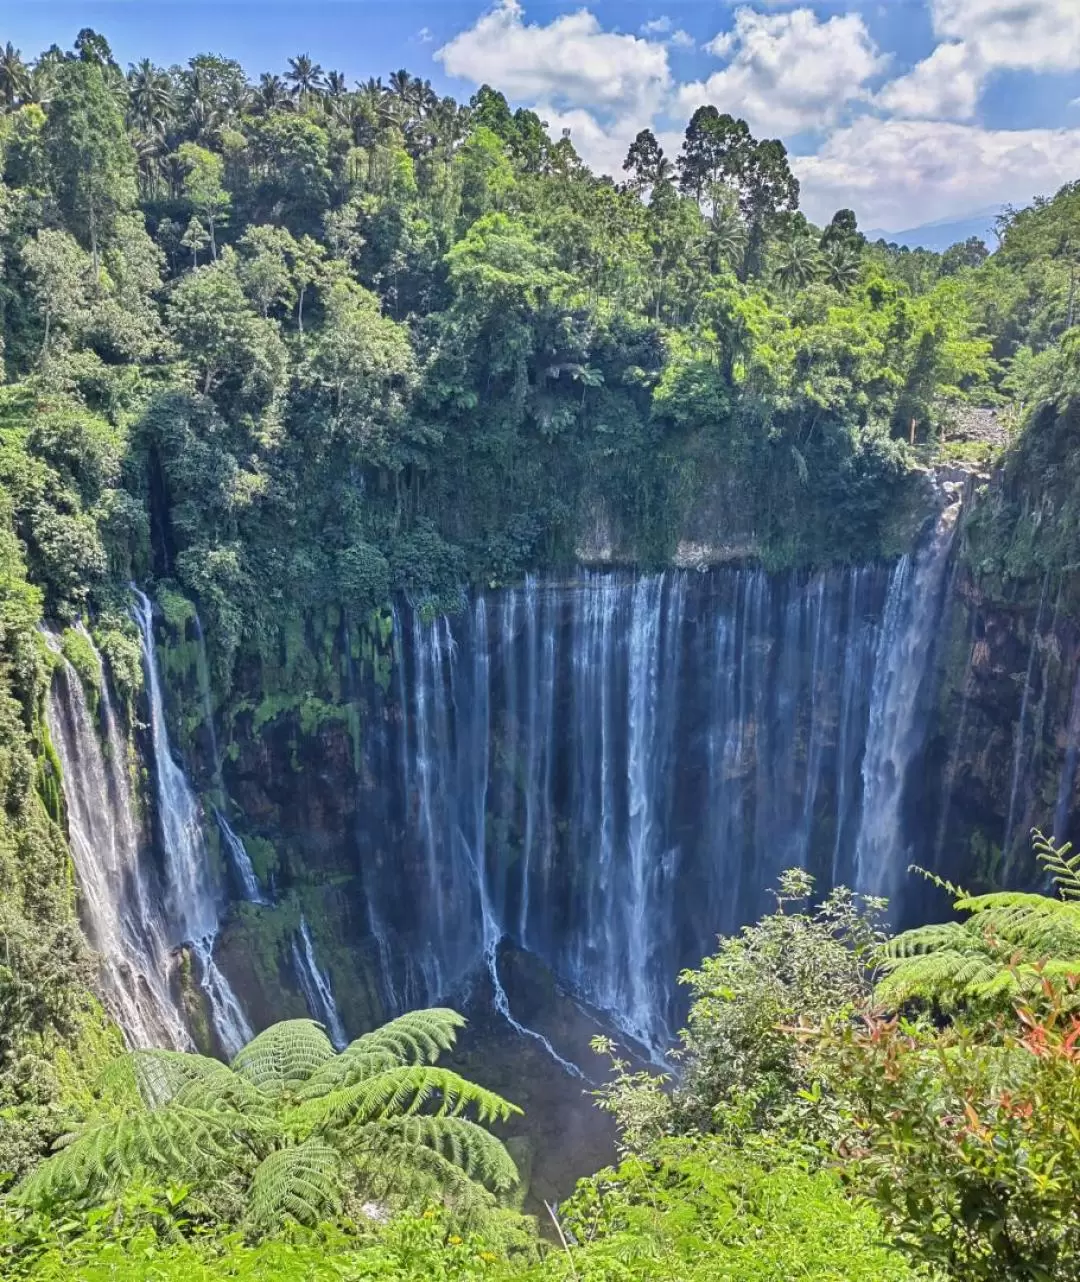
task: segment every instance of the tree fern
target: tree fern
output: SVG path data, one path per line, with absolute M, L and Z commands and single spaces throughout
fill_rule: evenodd
M 876 990 L 877 999 L 890 1006 L 917 997 L 947 1006 L 973 1000 L 990 1001 L 1028 997 L 1048 982 L 1064 987 L 1080 976 L 1080 855 L 1070 855 L 1070 845 L 1057 848 L 1039 832 L 1034 833 L 1036 855 L 1051 874 L 1061 897 L 1025 892 L 1004 891 L 972 896 L 941 882 L 953 895 L 955 911 L 966 914 L 966 920 L 921 927 L 901 934 L 884 945 L 880 959 L 883 976 Z
M 271 1026 L 258 1035 L 234 1057 L 231 1067 L 260 1090 L 275 1094 L 300 1090 L 316 1071 L 335 1056 L 334 1048 L 321 1025 L 310 1019 L 297 1019 L 280 1022 Z
M 461 1015 L 449 1008 L 431 1008 L 409 1012 L 358 1038 L 337 1055 L 329 1059 L 314 1072 L 303 1089 L 304 1094 L 316 1096 L 331 1088 L 360 1080 L 380 1065 L 384 1067 L 413 1063 L 434 1063 L 442 1053 L 452 1048 L 455 1043 L 457 1032 L 466 1022 Z
M 310 1140 L 302 1144 L 272 1152 L 260 1163 L 253 1175 L 250 1192 L 248 1220 L 255 1232 L 273 1231 L 287 1215 L 302 1224 L 314 1226 L 340 1213 L 343 1183 L 341 1156 L 332 1146 L 318 1141 Z
M 254 1232 L 263 1232 L 289 1218 L 311 1225 L 339 1212 L 349 1195 L 400 1201 L 440 1199 L 472 1223 L 490 1214 L 519 1177 L 507 1150 L 481 1123 L 502 1121 L 520 1110 L 505 1099 L 432 1062 L 452 1044 L 464 1020 L 452 1010 L 416 1011 L 360 1038 L 337 1055 L 320 1025 L 310 1020 L 284 1021 L 259 1034 L 226 1065 L 206 1057 L 171 1051 L 134 1051 L 107 1070 L 107 1107 L 115 1111 L 117 1098 L 128 1103 L 119 1116 L 99 1117 L 60 1145 L 17 1189 L 21 1202 L 38 1206 L 108 1197 L 134 1178 L 189 1185 L 195 1204 L 230 1208 L 246 1189 L 244 1220 Z
M 352 1085 L 304 1102 L 289 1114 L 290 1121 L 303 1129 L 325 1133 L 350 1125 L 415 1113 L 426 1107 L 432 1107 L 442 1116 L 460 1114 L 472 1106 L 482 1121 L 503 1121 L 520 1110 L 497 1094 L 468 1081 L 450 1070 L 428 1065 L 405 1065 L 387 1070 Z

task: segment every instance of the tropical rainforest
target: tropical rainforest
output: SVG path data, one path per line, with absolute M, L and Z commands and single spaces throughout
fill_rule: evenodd
M 7 1279 L 789 1279 L 1061 1280 L 1080 1276 L 1080 863 L 1069 847 L 1080 703 L 1048 694 L 1071 678 L 1068 621 L 1080 613 L 1080 329 L 1080 183 L 999 217 L 995 251 L 974 239 L 939 254 L 866 241 L 851 210 L 809 223 L 783 146 L 710 106 L 693 112 L 677 156 L 639 133 L 617 181 L 591 173 L 565 137 L 488 86 L 460 104 L 404 71 L 353 87 L 303 54 L 253 83 L 237 62 L 209 53 L 178 67 L 118 66 L 103 35 L 85 29 L 69 51 L 0 49 L 0 1266 Z M 773 862 L 771 903 L 681 974 L 683 1030 L 662 1065 L 604 1032 L 593 1046 L 606 1071 L 590 1092 L 617 1135 L 615 1162 L 539 1209 L 507 1135 L 519 1103 L 451 1060 L 464 1019 L 443 1004 L 396 1012 L 354 986 L 352 1040 L 290 1008 L 229 1054 L 203 1034 L 190 953 L 178 960 L 193 1048 L 127 1047 L 102 991 L 72 854 L 74 814 L 46 709 L 58 672 L 74 672 L 92 716 L 118 715 L 131 744 L 148 737 L 146 646 L 131 612 L 133 582 L 154 592 L 175 743 L 199 775 L 204 804 L 225 807 L 223 778 L 260 742 L 259 768 L 303 771 L 304 745 L 331 731 L 355 747 L 364 731 L 344 684 L 357 669 L 384 694 L 395 687 L 392 623 L 401 602 L 427 627 L 471 598 L 586 563 L 650 570 L 723 561 L 799 578 L 835 567 L 903 563 L 955 477 L 970 495 L 951 571 L 974 615 L 936 715 L 978 734 L 997 647 L 1024 644 L 993 689 L 1023 700 L 998 748 L 942 750 L 931 774 L 1009 811 L 1004 843 L 946 791 L 939 846 L 963 823 L 965 850 L 921 879 L 921 923 L 901 932 L 882 897 Z M 251 839 L 258 882 L 304 885 L 295 855 Z M 237 913 L 241 953 L 266 954 L 266 907 L 254 893 Z M 134 748 L 120 769 L 153 812 L 146 762 Z M 1047 835 L 1029 834 L 1015 800 L 1027 778 Z M 311 941 L 295 899 L 287 927 Z

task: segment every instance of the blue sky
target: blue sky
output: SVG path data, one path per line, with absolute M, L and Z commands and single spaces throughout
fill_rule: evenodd
M 288 57 L 303 51 L 354 80 L 404 67 L 464 99 L 484 80 L 502 89 L 514 103 L 537 108 L 553 129 L 568 128 L 580 152 L 595 168 L 617 173 L 629 142 L 640 128 L 650 125 L 673 153 L 689 112 L 705 101 L 748 119 L 757 135 L 782 137 L 791 151 L 809 216 L 822 220 L 840 205 L 854 206 L 863 225 L 896 229 L 1046 194 L 1080 175 L 1080 0 L 780 0 L 585 0 L 257 0 L 175 3 L 171 0 L 33 0 L 6 14 L 0 32 L 30 56 L 54 42 L 68 47 L 79 28 L 90 25 L 108 37 L 121 64 L 146 56 L 167 65 L 207 50 L 237 57 L 251 73 L 284 69 Z

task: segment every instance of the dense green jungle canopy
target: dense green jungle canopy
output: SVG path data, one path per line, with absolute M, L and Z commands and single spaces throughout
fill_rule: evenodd
M 988 446 L 957 438 L 965 405 L 999 407 L 1014 438 L 971 528 L 969 554 L 982 572 L 1030 580 L 1080 564 L 1080 473 L 1074 441 L 1080 416 L 1080 349 L 1075 328 L 1080 247 L 1080 183 L 1000 219 L 995 253 L 973 240 L 939 255 L 867 242 L 847 209 L 819 228 L 803 217 L 785 149 L 711 107 L 693 113 L 680 155 L 667 157 L 647 130 L 632 145 L 619 183 L 590 173 L 564 138 L 487 86 L 461 105 L 403 71 L 353 88 L 302 56 L 253 83 L 235 61 L 207 54 L 182 67 L 117 66 L 103 37 L 85 30 L 70 53 L 53 47 L 29 64 L 9 44 L 0 55 L 0 739 L 0 1169 L 21 1175 L 89 1107 L 89 1082 L 120 1045 L 88 993 L 91 963 L 77 925 L 55 764 L 41 715 L 51 664 L 37 627 L 89 618 L 114 686 L 130 708 L 142 680 L 137 639 L 127 615 L 127 583 L 151 578 L 196 600 L 212 640 L 213 684 L 225 691 L 242 656 L 273 653 L 289 624 L 344 601 L 360 617 L 401 592 L 430 609 L 455 602 L 463 582 L 511 583 L 528 569 L 572 563 L 597 532 L 616 557 L 646 565 L 669 561 L 694 508 L 713 503 L 737 547 L 776 567 L 890 556 L 911 537 L 927 463 L 946 457 L 989 463 Z M 581 1234 L 603 1221 L 613 1244 L 589 1277 L 717 1276 L 705 1243 L 688 1244 L 679 1188 L 702 1185 L 698 1214 L 743 1207 L 743 1277 L 784 1277 L 793 1233 L 818 1255 L 818 1277 L 916 1277 L 880 1240 L 878 1220 L 841 1197 L 836 1180 L 787 1150 L 737 1164 L 681 1150 L 661 1165 L 663 1196 L 630 1164 L 610 1223 L 597 1185 L 576 1210 Z M 277 1264 L 235 1241 L 233 1276 L 472 1276 L 480 1258 L 456 1237 L 439 1217 L 408 1224 L 363 1264 L 334 1265 L 336 1246 L 281 1245 Z M 619 1270 L 646 1204 L 663 1222 L 654 1272 Z M 175 1220 L 166 1194 L 132 1192 L 136 1237 Z M 196 1277 L 206 1262 L 177 1243 L 158 1275 Z M 954 1276 L 1045 1278 L 1053 1250 L 1013 1273 L 961 1272 Z M 67 656 L 76 668 L 94 662 L 66 632 Z M 74 1276 L 116 1277 L 107 1261 Z M 73 1276 L 63 1252 L 48 1267 Z

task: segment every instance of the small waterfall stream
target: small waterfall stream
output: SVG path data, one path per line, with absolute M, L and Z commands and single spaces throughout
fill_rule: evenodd
M 214 1029 L 223 1050 L 231 1058 L 254 1034 L 228 981 L 212 957 L 219 924 L 216 891 L 211 880 L 198 803 L 185 776 L 172 756 L 158 671 L 151 602 L 142 592 L 136 591 L 135 617 L 140 629 L 150 708 L 155 780 L 166 872 L 166 902 L 175 943 L 189 944 L 199 962 L 200 982 L 209 1004 Z
M 230 825 L 222 812 L 215 808 L 214 815 L 236 879 L 241 889 L 243 899 L 248 902 L 265 905 L 269 902 L 262 890 L 249 855 L 243 842 Z
M 943 601 L 949 559 L 960 513 L 959 498 L 942 510 L 931 537 L 914 553 L 900 559 L 892 573 L 878 647 L 871 697 L 870 714 L 862 771 L 863 805 L 856 851 L 855 888 L 864 893 L 893 899 L 908 863 L 902 837 L 904 826 L 902 808 L 908 768 L 922 744 L 931 663 Z
M 56 669 L 47 705 L 47 724 L 61 765 L 71 851 L 79 882 L 84 924 L 88 938 L 101 957 L 101 979 L 105 1003 L 132 1047 L 190 1048 L 191 1040 L 170 988 L 172 957 L 161 909 L 140 859 L 140 846 L 127 767 L 127 751 L 101 664 L 97 657 L 99 718 L 105 741 L 104 752 L 78 673 L 62 658 Z M 49 646 L 59 655 L 59 640 L 46 633 Z M 88 634 L 82 639 L 92 647 Z
M 305 918 L 301 916 L 298 930 L 291 944 L 294 969 L 308 1008 L 313 1018 L 324 1024 L 332 1042 L 339 1051 L 349 1043 L 328 976 L 317 964 L 313 940 Z

